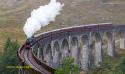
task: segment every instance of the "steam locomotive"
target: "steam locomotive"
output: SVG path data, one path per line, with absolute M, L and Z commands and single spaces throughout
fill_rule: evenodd
M 32 35 L 32 37 L 27 39 L 25 45 L 26 49 L 29 49 L 33 46 L 36 41 L 36 40 Z

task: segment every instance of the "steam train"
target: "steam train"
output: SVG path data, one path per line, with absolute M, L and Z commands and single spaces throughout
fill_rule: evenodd
M 29 49 L 33 46 L 36 41 L 36 40 L 32 35 L 32 37 L 27 39 L 25 44 L 25 48 L 28 49 Z

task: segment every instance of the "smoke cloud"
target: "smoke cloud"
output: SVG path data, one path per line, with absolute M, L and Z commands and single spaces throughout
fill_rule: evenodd
M 35 9 L 31 12 L 31 17 L 28 18 L 23 28 L 25 35 L 26 33 L 27 38 L 33 37 L 31 36 L 37 31 L 41 29 L 41 27 L 43 27 L 47 25 L 51 22 L 54 22 L 55 21 L 55 17 L 60 14 L 60 10 L 61 12 L 63 5 L 64 7 L 64 4 L 60 4 L 62 3 L 55 1 L 57 0 L 52 0 L 47 4 L 49 5 L 40 6 L 39 8 Z

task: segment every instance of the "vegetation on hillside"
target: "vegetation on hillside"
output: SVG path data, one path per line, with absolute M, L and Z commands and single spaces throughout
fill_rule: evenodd
M 4 51 L 1 55 L 0 53 L 0 74 L 17 74 L 18 69 L 16 67 L 18 64 L 17 51 L 19 48 L 19 44 L 17 40 L 16 41 L 12 41 L 10 38 L 8 38 L 4 47 Z
M 48 31 L 50 28 L 51 30 L 53 29 L 65 27 L 70 26 L 85 24 L 100 23 L 111 23 L 113 22 L 115 24 L 125 24 L 125 14 L 124 16 L 125 10 L 125 1 L 123 0 L 61 0 L 61 2 L 65 4 L 64 9 L 61 13 L 61 15 L 57 17 L 54 24 L 50 24 L 47 28 L 45 27 L 41 29 L 44 29 L 46 31 Z M 25 41 L 25 37 L 22 29 L 24 24 L 25 24 L 26 19 L 30 16 L 30 13 L 33 9 L 38 7 L 38 6 L 47 4 L 50 1 L 48 0 L 28 0 L 27 2 L 24 0 L 0 0 L 0 5 L 2 4 L 2 6 L 0 6 L 0 48 L 2 49 L 4 44 L 7 37 L 9 37 L 14 38 L 12 39 L 18 38 L 19 42 L 22 43 Z M 106 3 L 102 3 L 97 1 L 106 1 Z M 8 6 L 8 4 L 12 5 L 13 6 Z M 18 4 L 18 2 L 21 2 L 21 3 Z M 17 1 L 17 2 L 13 2 L 13 1 Z M 43 32 L 43 31 L 44 30 L 40 31 Z
M 115 57 L 117 58 L 112 58 L 108 56 L 107 55 L 104 59 L 105 61 L 101 64 L 102 65 L 98 67 L 94 65 L 90 67 L 90 69 L 84 74 L 125 74 L 125 55 L 123 54 L 118 54 L 120 55 Z M 62 65 L 59 65 L 56 69 L 55 74 L 79 74 L 80 70 L 78 66 L 79 65 L 74 64 L 74 62 L 73 58 L 69 57 L 65 58 L 64 59 L 61 64 Z
M 125 74 L 125 57 L 124 60 L 117 66 L 116 67 L 114 71 L 114 74 Z
M 100 67 L 96 67 L 94 64 L 87 73 L 88 74 L 125 74 L 125 55 L 121 55 L 120 53 L 120 56 L 115 57 L 117 58 L 105 57 L 104 61 L 105 60 Z
M 66 57 L 68 58 L 64 58 L 61 64 L 62 65 L 59 65 L 56 69 L 55 74 L 79 74 L 79 70 L 78 65 L 74 64 L 74 59 L 70 57 Z

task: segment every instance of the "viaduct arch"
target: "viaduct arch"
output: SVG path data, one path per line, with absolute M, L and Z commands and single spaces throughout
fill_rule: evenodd
M 28 45 L 26 42 L 18 51 L 18 56 L 20 60 L 20 64 L 21 66 L 25 65 L 29 65 L 32 67 L 32 71 L 37 73 L 38 74 L 53 74 L 55 68 L 59 65 L 60 65 L 61 60 L 62 60 L 66 57 L 70 56 L 74 58 L 75 62 L 74 63 L 78 64 L 80 68 L 80 70 L 88 70 L 91 66 L 91 65 L 95 64 L 96 66 L 100 66 L 100 65 L 103 61 L 103 49 L 102 51 L 103 45 L 103 40 L 106 36 L 106 45 L 107 43 L 106 54 L 104 54 L 114 58 L 115 58 L 116 54 L 117 54 L 116 50 L 119 50 L 115 48 L 116 34 L 117 32 L 119 35 L 119 48 L 123 50 L 125 50 L 125 25 L 113 25 L 110 23 L 103 23 L 99 24 L 96 24 L 84 25 L 72 27 L 64 28 L 51 31 L 36 35 L 34 37 L 30 43 L 33 45 Z M 29 73 L 24 72 L 28 70 L 20 69 L 19 72 L 21 74 L 27 74 Z M 28 74 L 32 74 L 32 73 L 28 71 L 30 73 Z

